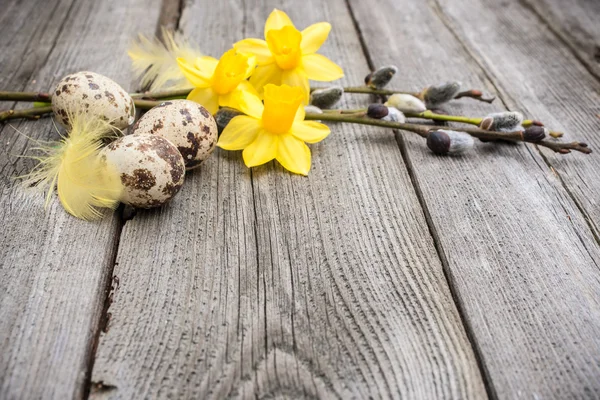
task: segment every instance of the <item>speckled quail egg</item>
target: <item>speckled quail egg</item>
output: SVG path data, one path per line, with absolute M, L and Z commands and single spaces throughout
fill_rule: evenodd
M 114 81 L 102 75 L 93 72 L 83 71 L 65 76 L 57 85 L 52 95 L 52 108 L 58 122 L 64 126 L 69 127 L 69 116 L 83 112 L 89 115 L 108 121 L 117 128 L 123 130 L 133 123 L 135 119 L 135 108 L 133 100 L 125 90 Z
M 106 146 L 100 153 L 101 159 L 113 165 L 119 173 L 123 189 L 122 202 L 138 208 L 149 208 L 161 206 L 170 200 L 179 190 L 184 182 L 185 170 L 184 160 L 177 148 L 168 140 L 160 136 L 154 135 L 135 134 L 122 137 Z
M 218 139 L 218 129 L 214 118 L 204 107 L 192 101 L 186 100 L 173 100 L 164 102 L 150 110 L 139 119 L 131 130 L 132 133 L 159 135 L 166 138 L 176 146 L 183 156 L 188 170 L 198 167 L 203 161 L 207 159 L 214 150 Z

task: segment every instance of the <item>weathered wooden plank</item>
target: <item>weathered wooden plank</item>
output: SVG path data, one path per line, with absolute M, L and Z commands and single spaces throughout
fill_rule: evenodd
M 600 355 L 600 275 L 598 269 L 600 254 L 594 239 L 578 209 L 555 176 L 535 149 L 519 145 L 476 144 L 476 150 L 460 158 L 437 157 L 424 148 L 422 140 L 406 137 L 401 143 L 426 209 L 456 295 L 483 363 L 490 390 L 497 398 L 572 398 L 596 396 L 600 392 L 598 362 Z M 426 3 L 406 0 L 382 1 L 375 7 L 357 0 L 350 0 L 367 48 L 376 65 L 397 64 L 400 68 L 397 86 L 411 84 L 414 90 L 439 81 L 459 79 L 468 87 L 491 87 L 482 71 L 440 19 L 436 8 Z M 474 2 L 444 1 L 444 8 L 456 8 L 456 19 L 464 19 L 464 26 L 479 26 L 478 41 L 490 48 L 497 46 L 490 38 L 495 15 L 501 14 L 499 10 L 482 12 Z M 534 68 L 508 50 L 501 56 L 493 57 L 495 71 L 519 65 L 521 71 L 531 71 L 544 76 L 549 68 L 539 65 Z M 489 106 L 464 100 L 447 108 L 456 113 L 476 116 L 500 108 L 500 104 Z M 512 78 L 495 82 L 501 87 L 512 84 L 529 87 L 529 80 Z M 578 164 L 588 160 L 580 155 L 567 158 L 564 162 Z M 507 35 L 512 27 L 497 30 L 499 36 Z M 565 101 L 576 101 L 572 95 L 566 94 Z M 527 34 L 521 33 L 522 42 L 527 40 Z
M 240 154 L 219 151 L 199 170 L 191 174 L 178 197 L 164 210 L 140 214 L 124 226 L 115 272 L 120 284 L 113 297 L 110 330 L 101 336 L 92 378 L 106 387 L 96 393 L 98 398 L 222 398 L 226 397 L 327 398 L 486 398 L 481 377 L 450 293 L 423 214 L 393 134 L 380 129 L 334 125 L 332 136 L 313 148 L 313 168 L 308 178 L 293 176 L 274 163 L 249 171 L 244 168 Z M 244 36 L 261 36 L 265 19 L 274 6 L 287 10 L 299 26 L 329 19 L 334 28 L 324 52 L 346 67 L 346 83 L 360 82 L 368 69 L 344 1 L 319 2 L 310 0 L 299 8 L 292 2 L 227 2 L 186 4 L 180 26 L 187 34 L 200 39 L 205 51 L 216 55 Z
M 62 24 L 67 16 L 73 2 L 69 0 L 59 1 L 36 1 L 22 2 L 15 0 L 3 2 L 2 7 L 3 12 L 0 16 L 0 49 L 3 55 L 0 59 L 0 86 L 6 90 L 21 90 L 32 76 L 37 68 L 44 63 L 60 31 Z M 7 102 L 6 107 L 2 106 L 1 109 L 8 108 Z
M 82 398 L 85 392 L 85 382 L 90 369 L 92 351 L 106 294 L 105 290 L 114 258 L 115 241 L 118 236 L 119 222 L 115 215 L 97 223 L 86 223 L 69 216 L 54 200 L 45 212 L 41 194 L 25 192 L 12 178 L 29 170 L 33 165 L 32 161 L 17 158 L 36 145 L 5 124 L 0 133 L 2 142 L 0 157 L 0 218 L 3 222 L 0 237 L 0 341 L 3 350 L 0 356 L 0 397 L 8 399 L 27 398 Z M 158 18 L 158 1 L 149 2 L 42 1 L 38 2 L 6 2 L 1 18 L 0 33 L 2 44 L 2 72 L 0 79 L 3 88 L 46 91 L 65 74 L 86 68 L 105 74 L 126 85 L 130 81 L 128 60 L 124 50 L 131 35 L 137 31 L 153 32 Z M 44 140 L 57 137 L 50 119 L 13 124 L 26 136 Z
M 565 133 L 565 140 L 578 140 L 586 142 L 594 149 L 600 148 L 600 142 L 597 132 L 600 127 L 600 116 L 598 106 L 600 102 L 600 81 L 594 78 L 543 23 L 532 24 L 530 19 L 535 18 L 528 8 L 516 3 L 501 8 L 494 2 L 483 2 L 474 4 L 476 12 L 463 17 L 462 13 L 469 5 L 462 3 L 444 2 L 443 7 L 459 35 L 472 46 L 474 55 L 486 70 L 503 95 L 503 101 L 513 109 L 521 110 L 545 122 L 548 126 Z M 600 239 L 600 203 L 597 195 L 600 190 L 600 181 L 597 177 L 597 172 L 600 168 L 600 159 L 594 154 L 589 157 L 561 157 L 543 149 L 543 154 L 556 171 L 584 214 L 599 243 Z M 487 27 L 483 29 L 474 22 L 483 15 L 490 15 Z
M 593 0 L 572 0 L 568 1 L 550 0 L 522 0 L 522 4 L 527 5 L 539 18 L 543 20 L 550 29 L 561 38 L 576 55 L 599 80 L 600 78 L 600 2 Z

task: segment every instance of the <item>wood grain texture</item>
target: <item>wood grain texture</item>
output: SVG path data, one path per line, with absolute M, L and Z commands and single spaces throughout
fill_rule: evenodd
M 559 180 L 534 147 L 520 145 L 500 145 L 477 143 L 476 150 L 462 157 L 436 157 L 425 149 L 420 140 L 402 136 L 400 141 L 428 216 L 453 288 L 483 363 L 490 392 L 497 398 L 593 398 L 599 396 L 600 322 L 600 252 L 584 218 Z M 493 90 L 493 86 L 462 44 L 448 28 L 436 4 L 406 0 L 382 1 L 375 7 L 358 0 L 349 0 L 370 55 L 376 65 L 396 64 L 400 68 L 395 85 L 414 91 L 432 83 L 453 79 L 461 80 L 465 86 Z M 544 65 L 529 61 L 538 54 L 530 47 L 530 57 L 520 56 L 518 44 L 514 41 L 504 52 L 486 56 L 493 71 L 513 71 L 513 76 L 501 75 L 494 85 L 536 89 L 528 94 L 520 92 L 521 98 L 544 107 L 560 108 L 552 96 L 562 97 L 563 102 L 578 102 L 576 95 L 568 88 L 540 82 L 565 62 L 549 61 Z M 484 11 L 477 1 L 460 2 L 447 0 L 442 6 L 483 53 L 502 45 L 499 39 L 518 35 L 524 44 L 535 34 L 518 30 L 523 26 L 532 27 L 524 20 L 505 26 L 495 25 L 496 19 L 513 20 L 515 15 L 507 4 Z M 454 113 L 476 116 L 501 108 L 501 101 L 490 107 L 464 99 L 447 108 Z M 560 166 L 586 166 L 592 174 L 591 157 L 573 155 L 562 160 Z M 541 118 L 554 126 L 556 121 L 536 112 L 527 114 Z
M 600 2 L 593 0 L 521 0 L 521 4 L 525 5 L 533 11 L 545 24 L 551 30 L 565 43 L 596 77 L 600 80 Z
M 476 362 L 455 307 L 420 206 L 393 134 L 387 130 L 335 125 L 328 140 L 313 147 L 313 167 L 309 178 L 291 175 L 274 163 L 248 171 L 237 153 L 218 151 L 206 164 L 189 175 L 181 193 L 164 209 L 140 214 L 124 225 L 115 271 L 119 284 L 114 291 L 109 331 L 101 336 L 92 380 L 103 384 L 93 398 L 272 398 L 486 398 L 486 394 Z M 333 31 L 323 52 L 347 68 L 345 82 L 359 83 L 368 71 L 353 24 L 343 0 L 327 2 L 307 1 L 302 8 L 290 2 L 187 2 L 180 26 L 187 35 L 202 39 L 204 50 L 216 56 L 244 36 L 261 37 L 264 21 L 274 6 L 287 10 L 300 28 L 322 20 L 332 21 Z M 345 105 L 358 106 L 355 98 Z
M 44 212 L 43 194 L 25 191 L 13 178 L 30 170 L 35 163 L 17 156 L 28 153 L 35 144 L 24 136 L 45 140 L 58 138 L 51 121 L 47 119 L 34 122 L 15 122 L 13 126 L 24 134 L 19 134 L 8 125 L 0 127 L 1 148 L 0 159 L 0 218 L 3 222 L 0 237 L 0 343 L 3 350 L 0 356 L 0 399 L 32 398 L 80 398 L 84 395 L 86 375 L 89 371 L 92 348 L 105 298 L 105 289 L 114 257 L 115 236 L 118 232 L 118 219 L 112 216 L 98 223 L 85 223 L 68 215 L 55 199 Z M 47 90 L 65 74 L 85 69 L 105 74 L 126 85 L 129 80 L 129 61 L 124 53 L 129 35 L 139 31 L 154 32 L 158 14 L 145 8 L 148 2 L 134 1 L 123 4 L 117 1 L 106 2 L 84 1 L 32 1 L 28 2 L 4 2 L 0 25 L 1 70 L 0 85 L 5 89 Z
M 532 24 L 531 20 L 535 17 L 528 8 L 516 3 L 511 3 L 504 8 L 491 1 L 456 4 L 450 1 L 442 2 L 444 13 L 448 14 L 449 23 L 472 49 L 473 55 L 486 70 L 490 78 L 500 91 L 503 100 L 511 109 L 518 110 L 543 121 L 548 127 L 565 133 L 564 140 L 577 140 L 586 142 L 597 152 L 600 148 L 600 140 L 598 134 L 600 127 L 600 81 L 594 78 L 542 22 Z M 588 157 L 562 157 L 544 149 L 542 153 L 557 172 L 581 210 L 600 245 L 600 203 L 599 199 L 600 183 L 597 172 L 600 168 L 600 158 L 595 153 Z M 474 22 L 483 15 L 488 15 L 486 28 L 481 27 Z M 475 10 L 467 16 L 463 15 L 467 8 Z

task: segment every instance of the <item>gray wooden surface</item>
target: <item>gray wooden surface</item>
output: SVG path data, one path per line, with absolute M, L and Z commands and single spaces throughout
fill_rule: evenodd
M 91 391 L 91 398 L 423 398 L 600 398 L 600 260 L 597 155 L 559 157 L 531 146 L 499 146 L 477 143 L 477 151 L 460 158 L 436 157 L 426 150 L 421 139 L 376 128 L 336 125 L 329 139 L 313 147 L 313 168 L 308 178 L 291 175 L 273 163 L 248 171 L 237 153 L 219 151 L 201 168 L 189 175 L 181 193 L 166 208 L 140 212 L 126 223 L 117 215 L 95 224 L 80 222 L 66 215 L 55 201 L 44 213 L 42 195 L 21 191 L 11 178 L 31 168 L 32 162 L 17 157 L 33 145 L 8 126 L 0 126 L 1 149 L 0 320 L 0 398 L 83 398 Z M 558 0 L 533 0 L 498 3 L 492 0 L 380 1 L 337 0 L 326 2 L 233 1 L 22 2 L 3 0 L 0 21 L 0 89 L 44 90 L 67 73 L 86 68 L 108 75 L 127 87 L 131 80 L 125 48 L 136 32 L 153 33 L 161 23 L 177 28 L 200 43 L 206 53 L 216 56 L 241 37 L 261 37 L 264 21 L 274 6 L 286 10 L 299 28 L 327 19 L 334 27 L 323 52 L 345 68 L 344 84 L 357 84 L 373 65 L 396 64 L 400 70 L 393 86 L 417 90 L 426 85 L 454 78 L 500 97 L 492 106 L 463 100 L 448 109 L 473 116 L 508 108 L 522 111 L 599 149 L 599 87 L 593 46 L 600 42 L 593 0 L 571 1 L 566 13 Z M 12 124 L 26 135 L 40 138 L 57 137 L 49 120 Z M 367 105 L 367 97 L 347 95 L 345 107 Z
M 594 383 L 599 375 L 600 338 L 594 333 L 600 331 L 600 282 L 598 278 L 599 247 L 574 202 L 537 150 L 523 146 L 499 147 L 479 142 L 477 153 L 454 161 L 434 156 L 423 147 L 420 140 L 411 138 L 401 143 L 419 189 L 453 287 L 477 348 L 483 360 L 490 391 L 500 398 L 540 398 L 584 396 L 591 391 L 598 397 L 600 388 Z M 491 33 L 484 34 L 507 5 L 478 13 L 479 1 L 460 2 L 446 1 L 440 6 L 405 0 L 381 2 L 376 9 L 363 2 L 350 0 L 367 47 L 376 66 L 402 59 L 401 71 L 409 81 L 424 85 L 450 76 L 472 87 L 493 88 L 493 84 L 466 47 L 454 24 L 465 30 L 480 26 L 482 30 L 473 34 L 484 48 L 498 49 Z M 518 88 L 529 87 L 528 82 L 539 78 L 537 72 L 521 66 L 535 61 L 527 55 L 512 61 L 507 53 L 502 57 L 489 57 L 495 61 L 494 71 L 514 70 L 531 76 L 518 81 Z M 465 102 L 451 109 L 460 114 L 478 115 L 491 109 L 500 111 L 505 103 L 503 95 L 494 106 L 484 106 Z M 592 136 L 596 133 L 588 129 L 571 130 L 571 137 Z M 564 165 L 580 165 L 588 160 L 573 157 L 561 160 Z M 404 39 L 396 41 L 388 28 L 399 20 L 403 21 L 393 33 Z M 554 126 L 561 122 L 546 114 L 538 117 Z M 507 37 L 506 27 L 497 26 L 498 37 Z M 563 95 L 571 89 L 556 86 L 556 94 Z M 587 174 L 593 175 L 598 169 L 588 163 Z M 526 108 L 515 108 L 537 117 L 537 113 Z M 485 26 L 476 22 L 488 14 Z M 516 12 L 512 8 L 506 11 L 514 20 Z M 518 98 L 526 99 L 528 94 L 522 89 Z M 582 116 L 583 121 L 594 123 L 593 119 Z M 427 47 L 418 42 L 427 37 Z M 574 373 L 573 362 L 580 366 Z M 521 33 L 519 38 L 534 36 Z M 367 23 L 376 19 L 380 24 Z M 594 163 L 597 157 L 588 157 Z
M 119 237 L 120 222 L 115 214 L 94 225 L 68 216 L 56 200 L 44 212 L 44 196 L 39 193 L 29 193 L 16 184 L 14 177 L 26 173 L 35 163 L 17 157 L 21 154 L 32 154 L 26 150 L 36 145 L 24 136 L 46 140 L 58 138 L 51 121 L 47 119 L 36 122 L 19 122 L 1 126 L 0 169 L 0 218 L 2 225 L 0 236 L 0 342 L 2 346 L 0 357 L 0 399 L 38 398 L 79 398 L 84 396 L 91 371 L 94 350 Z M 91 70 L 110 76 L 127 87 L 130 80 L 128 57 L 125 52 L 130 38 L 138 32 L 154 33 L 159 2 L 133 1 L 128 2 L 66 1 L 45 1 L 3 1 L 0 28 L 1 67 L 0 86 L 7 89 L 48 91 L 63 75 L 80 70 Z

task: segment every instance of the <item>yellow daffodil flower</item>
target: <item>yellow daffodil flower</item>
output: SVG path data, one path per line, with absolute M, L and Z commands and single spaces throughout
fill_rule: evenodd
M 278 86 L 269 84 L 264 87 L 264 106 L 258 96 L 247 92 L 240 93 L 240 98 L 238 102 L 240 110 L 246 114 L 233 118 L 226 127 L 220 137 L 217 145 L 226 150 L 243 150 L 243 157 L 245 164 L 249 167 L 257 166 L 275 159 L 286 169 L 297 174 L 307 175 L 311 166 L 311 151 L 305 143 L 317 143 L 329 135 L 330 130 L 326 125 L 313 121 L 304 121 L 305 113 L 302 105 L 304 94 L 301 88 L 286 85 Z
M 310 26 L 301 32 L 297 30 L 287 14 L 282 11 L 275 9 L 267 19 L 264 30 L 265 40 L 251 38 L 240 41 L 234 44 L 234 48 L 242 52 L 254 54 L 257 58 L 258 65 L 250 80 L 261 96 L 265 85 L 271 83 L 277 85 L 285 84 L 302 88 L 304 95 L 304 103 L 308 102 L 310 92 L 309 79 L 317 81 L 332 81 L 343 77 L 343 70 L 336 64 L 327 58 L 316 53 L 325 41 L 331 29 L 331 25 L 326 22 L 317 23 Z
M 185 76 L 195 87 L 186 98 L 204 106 L 210 113 L 215 114 L 220 106 L 225 106 L 237 108 L 236 100 L 240 91 L 249 91 L 256 94 L 255 88 L 247 80 L 256 67 L 256 56 L 242 53 L 232 49 L 222 55 L 220 61 L 208 56 L 198 57 L 193 65 L 181 57 L 177 59 L 178 64 Z

